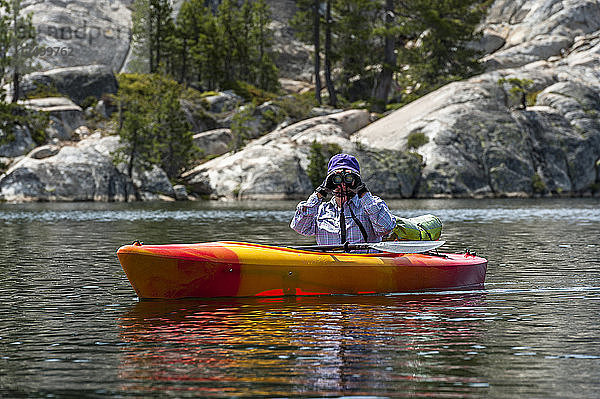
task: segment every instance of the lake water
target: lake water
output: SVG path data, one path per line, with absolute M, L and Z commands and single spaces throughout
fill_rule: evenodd
M 0 397 L 319 397 L 326 396 L 474 398 L 600 398 L 600 199 L 557 199 L 553 200 L 429 200 L 388 202 L 394 214 L 410 217 L 432 212 L 444 221 L 445 252 L 463 252 L 466 247 L 489 259 L 485 290 L 393 295 L 175 301 L 138 301 L 116 258 L 115 249 L 136 239 L 149 243 L 175 243 L 228 240 L 278 244 L 311 243 L 288 228 L 295 202 L 227 203 L 77 204 L 0 204 Z

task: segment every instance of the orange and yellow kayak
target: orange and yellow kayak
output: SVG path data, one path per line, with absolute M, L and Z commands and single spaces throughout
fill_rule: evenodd
M 454 289 L 474 289 L 483 288 L 487 265 L 486 259 L 469 254 L 395 254 L 389 253 L 363 254 L 319 252 L 240 242 L 212 242 L 193 244 L 145 245 L 137 243 L 119 248 L 117 252 L 120 263 L 139 298 L 174 299 L 183 298 L 311 295 L 392 293 Z

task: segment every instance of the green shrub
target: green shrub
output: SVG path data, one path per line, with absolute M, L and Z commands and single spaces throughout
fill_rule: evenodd
M 98 102 L 98 99 L 94 96 L 88 96 L 83 100 L 81 104 L 81 108 L 85 110 L 86 109 L 90 107 L 94 107 Z
M 0 145 L 8 143 L 14 140 L 14 136 L 13 131 L 16 126 L 20 126 L 27 127 L 32 135 L 32 139 L 39 145 L 46 143 L 46 135 L 45 130 L 49 123 L 49 114 L 42 112 L 30 110 L 18 104 L 0 102 Z
M 246 143 L 250 137 L 251 129 L 250 124 L 254 113 L 257 108 L 251 103 L 246 105 L 244 109 L 238 112 L 232 117 L 231 128 L 231 132 L 233 136 L 233 147 L 232 149 L 234 152 L 240 150 Z
M 254 86 L 246 82 L 240 81 L 233 82 L 229 82 L 224 88 L 233 90 L 237 94 L 242 97 L 246 101 L 251 102 L 255 104 L 261 104 L 268 101 L 275 99 L 278 95 L 275 93 L 268 92 Z
M 62 97 L 63 95 L 57 89 L 53 83 L 49 85 L 40 85 L 36 86 L 34 90 L 26 94 L 26 99 L 32 99 L 52 97 Z
M 535 105 L 537 101 L 537 97 L 541 91 L 537 91 L 533 92 L 530 92 L 526 94 L 526 102 L 527 106 L 533 106 Z
M 281 120 L 282 121 L 287 116 L 296 121 L 305 119 L 309 116 L 311 111 L 314 106 L 314 99 L 299 95 L 288 95 L 272 100 L 273 104 L 281 108 L 283 114 Z
M 428 137 L 422 132 L 418 131 L 409 134 L 407 138 L 407 148 L 410 149 L 417 149 L 422 146 L 428 143 L 429 141 Z
M 502 78 L 497 81 L 497 84 L 505 91 L 505 85 L 509 85 L 508 96 L 512 103 L 519 103 L 519 108 L 525 110 L 527 106 L 535 103 L 538 93 L 529 92 L 535 83 L 531 79 L 510 78 Z
M 539 194 L 544 193 L 547 189 L 547 188 L 544 182 L 538 173 L 535 173 L 532 177 L 531 185 L 533 193 L 535 194 Z

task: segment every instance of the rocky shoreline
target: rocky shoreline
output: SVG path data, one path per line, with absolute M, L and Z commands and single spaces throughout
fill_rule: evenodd
M 159 167 L 147 172 L 137 171 L 132 179 L 112 162 L 112 154 L 120 144 L 108 117 L 107 105 L 100 100 L 94 108 L 82 109 L 82 101 L 89 96 L 99 98 L 116 91 L 114 73 L 105 65 L 62 68 L 28 76 L 23 90 L 51 80 L 62 97 L 33 100 L 27 106 L 50 115 L 50 127 L 46 130 L 48 142 L 37 148 L 27 129 L 16 129 L 14 142 L 0 146 L 0 164 L 6 165 L 0 176 L 0 201 L 15 202 L 38 201 L 100 201 L 301 198 L 313 191 L 307 172 L 310 145 L 313 141 L 335 144 L 359 158 L 367 186 L 384 198 L 519 197 L 552 196 L 600 196 L 600 6 L 594 1 L 575 0 L 564 3 L 556 0 L 517 1 L 497 0 L 490 8 L 480 46 L 489 53 L 483 58 L 487 71 L 468 80 L 452 83 L 378 119 L 364 110 L 314 110 L 312 118 L 300 121 L 287 120 L 275 126 L 263 115 L 275 105 L 268 103 L 257 106 L 252 118 L 253 139 L 238 152 L 230 152 L 233 138 L 229 129 L 231 118 L 244 105 L 242 99 L 231 92 L 219 93 L 207 99 L 201 113 L 212 118 L 197 118 L 199 104 L 181 103 L 195 133 L 195 143 L 213 158 L 183 173 L 181 184 L 174 186 Z M 507 87 L 498 83 L 503 78 L 530 79 L 535 104 L 522 110 L 510 101 Z M 421 135 L 422 145 L 410 147 L 409 142 L 414 135 Z M 287 88 L 292 86 L 291 76 L 285 76 Z

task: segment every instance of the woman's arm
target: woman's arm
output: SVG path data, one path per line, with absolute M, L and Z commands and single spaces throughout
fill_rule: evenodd
M 392 214 L 391 214 L 387 205 L 381 198 L 374 196 L 368 191 L 359 198 L 363 207 L 372 225 L 375 232 L 378 236 L 383 237 L 390 233 L 395 226 L 395 219 Z
M 295 214 L 290 224 L 290 227 L 300 234 L 309 236 L 312 235 L 316 235 L 317 227 L 316 218 L 318 213 L 318 209 L 322 201 L 320 195 L 316 193 L 314 193 L 309 196 L 307 200 L 300 202 L 297 206 Z

